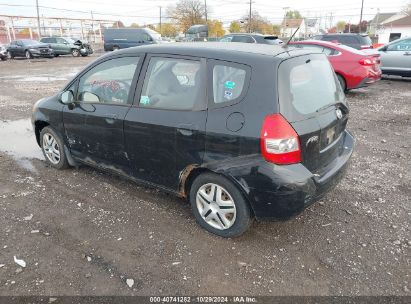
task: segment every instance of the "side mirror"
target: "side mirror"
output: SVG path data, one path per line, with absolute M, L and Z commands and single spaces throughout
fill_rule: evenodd
M 99 96 L 95 94 L 87 91 L 81 94 L 82 97 L 81 98 L 82 101 L 91 103 L 96 102 L 100 102 Z
M 70 90 L 66 91 L 65 91 L 61 93 L 60 92 L 59 100 L 64 104 L 70 104 L 74 102 L 74 96 L 72 91 Z
M 386 52 L 388 50 L 388 46 L 383 46 L 380 50 L 384 52 Z

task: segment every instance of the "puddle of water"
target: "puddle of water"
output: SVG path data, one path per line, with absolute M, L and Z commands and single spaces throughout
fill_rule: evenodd
M 30 159 L 38 159 L 43 160 L 44 158 L 40 148 L 37 144 L 34 131 L 33 131 L 30 119 L 20 119 L 22 120 L 10 121 L 0 121 L 0 151 L 4 152 L 12 156 L 18 163 L 22 167 L 32 171 L 36 170 L 30 161 Z

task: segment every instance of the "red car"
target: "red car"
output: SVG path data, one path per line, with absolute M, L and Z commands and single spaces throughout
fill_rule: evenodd
M 290 42 L 294 47 L 301 48 L 313 49 L 326 54 L 331 64 L 332 65 L 344 91 L 361 87 L 367 86 L 381 79 L 380 59 L 380 55 L 376 53 L 366 53 L 344 45 L 324 41 L 310 40 L 305 41 Z

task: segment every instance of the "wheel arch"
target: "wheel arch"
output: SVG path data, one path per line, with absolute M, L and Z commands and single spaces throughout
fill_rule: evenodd
M 235 185 L 240 191 L 247 202 L 250 208 L 251 214 L 254 216 L 253 204 L 250 202 L 250 198 L 247 194 L 247 189 L 234 177 L 228 172 L 221 169 L 212 169 L 205 166 L 193 165 L 188 165 L 185 169 L 181 171 L 179 179 L 178 195 L 185 199 L 189 199 L 190 189 L 195 179 L 200 175 L 204 173 L 211 173 L 222 176 L 227 179 Z
M 48 126 L 51 125 L 47 122 L 42 120 L 36 120 L 34 124 L 35 128 L 35 132 L 36 140 L 39 146 L 41 146 L 40 141 L 40 134 L 43 128 Z

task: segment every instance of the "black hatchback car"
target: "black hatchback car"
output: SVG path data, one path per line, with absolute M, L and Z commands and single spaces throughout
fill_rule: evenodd
M 298 213 L 329 191 L 341 178 L 353 151 L 354 139 L 346 129 L 349 110 L 339 83 L 325 55 L 310 53 L 303 50 L 265 45 L 246 45 L 239 43 L 214 43 L 154 45 L 127 49 L 102 56 L 83 70 L 57 95 L 37 101 L 33 110 L 32 121 L 36 137 L 48 164 L 57 169 L 66 168 L 80 163 L 111 171 L 139 182 L 166 190 L 190 201 L 194 215 L 199 224 L 210 232 L 225 237 L 237 236 L 246 231 L 254 217 L 258 219 L 285 219 Z

